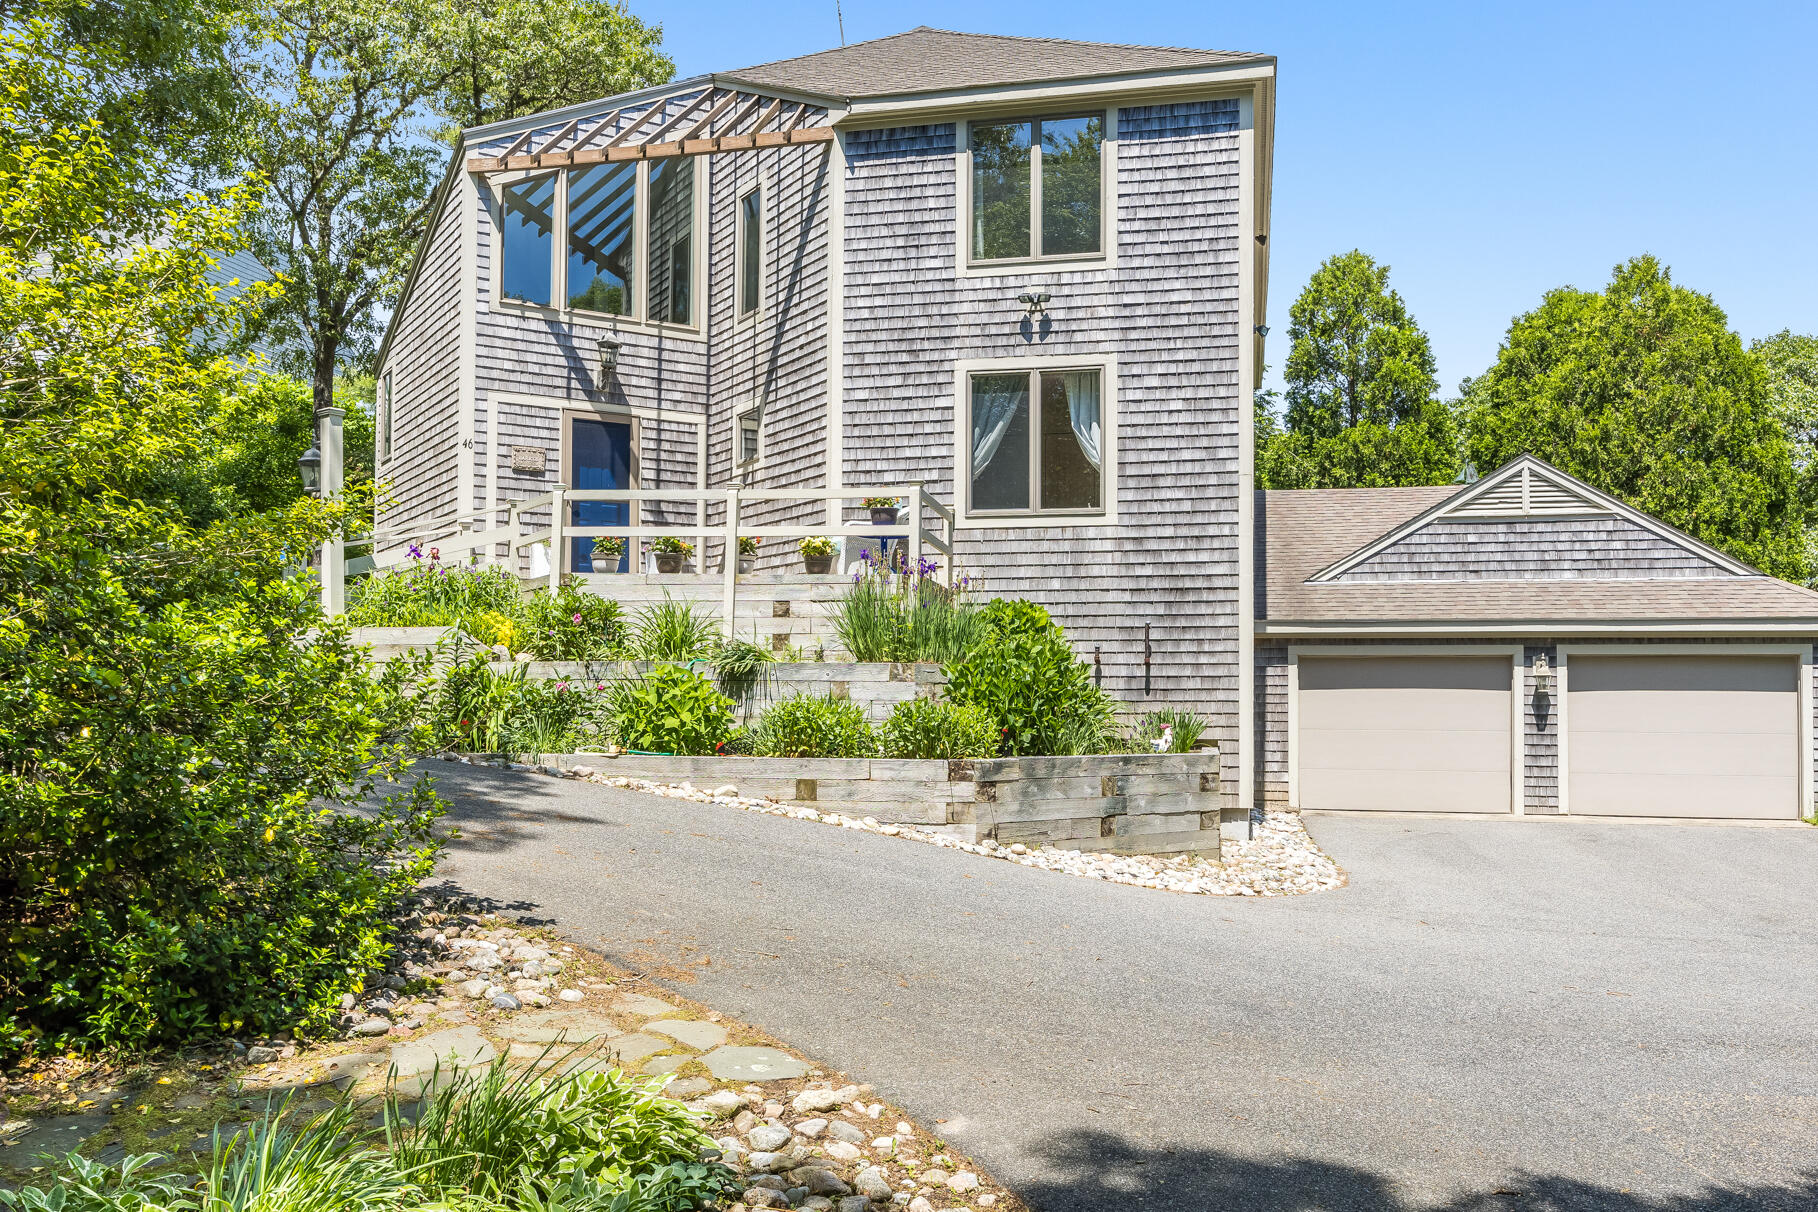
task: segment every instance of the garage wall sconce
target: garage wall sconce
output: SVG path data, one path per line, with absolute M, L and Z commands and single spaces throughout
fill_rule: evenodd
M 1550 663 L 1546 654 L 1541 653 L 1536 655 L 1531 667 L 1531 673 L 1534 685 L 1534 694 L 1537 703 L 1544 701 L 1551 695 L 1551 672 Z
M 597 341 L 598 359 L 597 387 L 603 391 L 608 389 L 617 366 L 622 345 L 619 341 L 610 337 L 602 337 Z

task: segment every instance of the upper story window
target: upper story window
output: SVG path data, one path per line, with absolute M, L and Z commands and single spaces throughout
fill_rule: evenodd
M 740 198 L 738 206 L 738 272 L 739 292 L 738 315 L 742 317 L 759 310 L 761 302 L 763 237 L 761 189 L 754 188 Z
M 967 376 L 968 425 L 962 436 L 968 486 L 966 515 L 1073 515 L 1101 513 L 1105 510 L 1106 410 L 1102 396 L 1104 367 L 1087 366 L 1029 370 L 989 370 Z
M 970 261 L 975 262 L 1092 258 L 1104 252 L 1104 175 L 1105 114 L 1095 113 L 972 123 L 969 128 L 970 178 Z
M 697 171 L 693 158 L 678 157 L 648 162 L 608 162 L 523 178 L 498 185 L 499 243 L 498 293 L 506 301 L 692 328 L 698 322 L 694 301 L 697 291 Z
M 379 459 L 387 460 L 391 457 L 392 441 L 392 419 L 393 407 L 392 371 L 386 370 L 380 385 L 378 416 L 378 431 Z

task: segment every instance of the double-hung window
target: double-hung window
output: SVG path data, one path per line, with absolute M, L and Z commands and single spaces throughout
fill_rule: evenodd
M 1085 259 L 1103 256 L 1106 241 L 1104 171 L 1105 113 L 1092 113 L 970 123 L 968 144 L 970 171 L 969 261 L 974 264 L 1002 261 Z
M 649 162 L 606 162 L 523 178 L 499 185 L 499 295 L 505 301 L 661 324 L 695 327 L 697 198 L 695 160 L 679 157 Z
M 1104 393 L 1106 366 L 1046 366 L 1036 369 L 992 369 L 967 373 L 965 387 L 967 424 L 960 434 L 967 518 L 1054 515 L 1058 517 L 1104 514 L 1107 506 L 1107 411 Z

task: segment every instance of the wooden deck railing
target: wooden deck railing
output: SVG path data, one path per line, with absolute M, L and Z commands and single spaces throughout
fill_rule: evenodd
M 408 544 L 436 548 L 444 563 L 471 553 L 486 561 L 496 560 L 499 547 L 508 547 L 507 561 L 515 567 L 519 554 L 539 544 L 549 547 L 549 587 L 557 587 L 564 572 L 567 541 L 574 538 L 614 538 L 627 541 L 633 568 L 639 567 L 640 544 L 664 536 L 692 541 L 699 568 L 703 568 L 709 539 L 723 539 L 724 617 L 731 620 L 736 599 L 739 538 L 767 540 L 822 536 L 834 539 L 903 539 L 910 568 L 917 568 L 929 551 L 939 555 L 942 574 L 950 585 L 954 577 L 954 512 L 917 485 L 774 489 L 684 489 L 579 490 L 558 484 L 548 493 L 502 506 L 418 524 L 380 528 L 375 535 L 373 566 L 382 569 L 404 563 Z M 756 507 L 820 501 L 827 517 L 817 523 L 747 524 L 746 513 Z M 887 498 L 907 501 L 895 527 L 843 521 L 843 507 L 866 498 Z M 640 521 L 634 524 L 580 526 L 569 519 L 571 505 L 583 502 L 622 503 Z M 640 520 L 652 503 L 693 504 L 693 522 L 652 524 Z M 549 522 L 526 530 L 526 516 L 549 510 Z M 708 516 L 712 505 L 723 506 L 724 522 L 714 525 Z

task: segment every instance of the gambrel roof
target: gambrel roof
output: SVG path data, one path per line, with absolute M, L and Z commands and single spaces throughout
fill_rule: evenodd
M 1275 491 L 1257 493 L 1258 618 L 1275 630 L 1394 624 L 1457 625 L 1462 631 L 1494 624 L 1563 625 L 1818 620 L 1818 593 L 1769 576 L 1531 456 L 1520 457 L 1471 486 Z
M 1239 52 L 1083 42 L 1062 39 L 973 34 L 924 27 L 835 49 L 721 73 L 721 78 L 763 88 L 781 89 L 845 99 L 865 99 L 1013 84 L 1042 83 L 1274 61 L 1271 56 Z

